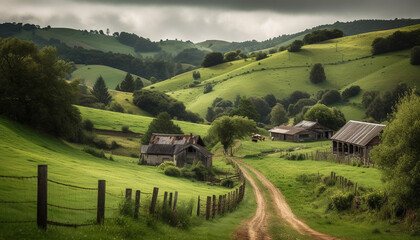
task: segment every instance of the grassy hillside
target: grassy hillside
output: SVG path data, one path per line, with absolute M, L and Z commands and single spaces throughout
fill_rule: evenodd
M 202 83 L 196 87 L 191 88 L 187 86 L 193 81 L 191 72 L 185 73 L 163 82 L 153 85 L 155 89 L 165 92 L 186 104 L 187 109 L 205 116 L 207 108 L 216 97 L 233 100 L 236 95 L 249 96 L 264 96 L 271 93 L 279 99 L 284 98 L 297 89 L 314 95 L 318 90 L 331 89 L 343 90 L 347 87 L 357 83 L 363 91 L 371 90 L 388 91 L 400 82 L 405 82 L 411 86 L 418 86 L 420 82 L 420 69 L 409 64 L 409 50 L 389 53 L 371 57 L 371 42 L 378 37 L 385 37 L 393 33 L 396 29 L 368 33 L 331 40 L 316 44 L 304 46 L 300 52 L 292 53 L 285 51 L 277 53 L 257 62 L 240 60 L 205 69 L 199 69 Z M 350 99 L 354 104 L 343 103 L 336 106 L 344 112 L 347 119 L 362 119 L 365 111 L 356 104 L 361 102 L 361 98 Z M 316 85 L 309 82 L 309 74 L 311 67 L 314 63 L 323 63 L 328 81 Z M 213 91 L 206 94 L 202 94 L 205 83 L 212 83 Z M 419 29 L 420 25 L 417 25 L 398 29 L 404 31 Z
M 150 123 L 153 119 L 152 117 L 143 116 L 121 113 L 114 112 L 91 108 L 77 106 L 81 113 L 83 119 L 90 119 L 94 124 L 95 128 L 102 129 L 112 130 L 116 130 L 120 131 L 123 126 L 129 126 L 129 130 L 138 133 L 145 133 L 147 130 Z M 174 121 L 175 124 L 179 125 L 182 131 L 186 134 L 192 133 L 197 134 L 203 136 L 207 135 L 207 132 L 210 127 L 209 125 L 191 123 L 189 122 L 178 121 Z
M 76 69 L 72 74 L 72 78 L 79 78 L 84 79 L 84 83 L 88 86 L 93 87 L 94 84 L 99 76 L 102 76 L 105 82 L 106 86 L 110 89 L 115 89 L 116 86 L 123 81 L 127 73 L 127 72 L 121 70 L 106 66 L 102 65 L 85 65 L 77 64 Z M 144 78 L 140 77 L 143 82 L 144 86 L 150 85 L 150 81 Z M 140 76 L 132 74 L 133 78 L 135 79 Z

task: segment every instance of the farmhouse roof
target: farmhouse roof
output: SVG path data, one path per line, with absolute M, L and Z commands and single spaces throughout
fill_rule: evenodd
M 149 145 L 142 145 L 141 149 L 141 153 L 143 154 L 160 155 L 172 155 L 177 154 L 185 149 L 189 147 L 192 147 L 206 156 L 212 156 L 213 154 L 203 147 L 199 145 L 195 144 L 180 145 L 164 144 L 151 144 Z
M 278 133 L 282 134 L 293 135 L 303 131 L 307 130 L 307 129 L 299 127 L 291 126 L 278 126 L 268 131 L 271 132 Z
M 150 139 L 150 144 L 163 144 L 176 145 L 197 144 L 204 146 L 204 143 L 200 136 L 201 135 L 195 135 L 189 134 L 191 135 L 177 134 L 169 134 L 153 133 Z
M 203 154 L 203 155 L 208 156 L 212 156 L 213 154 L 205 148 L 199 145 L 195 144 L 190 144 L 186 145 L 179 145 L 175 147 L 174 155 L 175 154 L 177 154 L 185 149 L 189 147 L 193 147 L 194 148 Z
M 338 132 L 331 137 L 332 140 L 340 141 L 349 143 L 361 146 L 365 146 L 382 131 L 385 125 L 350 120 L 350 121 L 345 124 Z
M 295 125 L 294 127 L 309 128 L 310 128 L 316 125 L 318 123 L 316 122 L 311 121 L 303 120 L 302 121 Z

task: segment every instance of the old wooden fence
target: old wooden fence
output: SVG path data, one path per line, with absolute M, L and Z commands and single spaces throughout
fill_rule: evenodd
M 26 219 L 12 220 L 4 220 L 0 219 L 0 223 L 29 223 L 36 222 L 39 228 L 46 230 L 47 225 L 51 225 L 69 227 L 75 227 L 86 226 L 104 223 L 106 210 L 119 210 L 118 206 L 106 206 L 106 196 L 118 198 L 120 203 L 124 198 L 123 194 L 117 195 L 106 191 L 106 180 L 98 180 L 98 184 L 96 188 L 85 187 L 59 182 L 48 178 L 48 171 L 47 165 L 38 165 L 38 176 L 0 176 L 0 178 L 20 180 L 37 179 L 36 200 L 6 201 L 0 199 L 0 204 L 4 206 L 8 204 L 36 204 L 36 220 L 31 217 Z M 207 220 L 214 217 L 218 214 L 223 215 L 234 210 L 238 204 L 242 201 L 245 193 L 245 181 L 242 173 L 239 168 L 235 166 L 239 180 L 241 184 L 238 188 L 226 194 L 217 196 L 216 195 L 208 196 L 203 200 L 198 196 L 196 216 L 205 216 Z M 62 200 L 59 204 L 50 200 L 51 196 L 48 192 L 48 184 L 52 184 L 64 188 L 83 190 L 95 195 L 97 202 L 83 202 L 83 205 L 90 205 L 89 207 L 71 206 L 72 201 L 67 201 L 67 205 L 62 205 Z M 135 190 L 134 211 L 131 216 L 135 218 L 139 218 L 140 201 L 142 194 L 151 197 L 150 205 L 148 208 L 148 214 L 154 215 L 158 207 L 166 208 L 167 206 L 174 211 L 176 211 L 178 200 L 178 192 L 164 192 L 163 197 L 162 205 L 158 204 L 159 188 L 155 187 L 151 193 L 143 192 L 139 190 Z M 74 223 L 49 218 L 48 209 L 61 209 L 70 212 L 90 212 L 87 218 L 84 222 Z M 126 188 L 125 195 L 125 200 L 132 201 L 133 190 L 130 188 Z M 70 193 L 64 189 L 62 195 Z M 92 212 L 96 212 L 96 217 L 94 220 Z M 192 208 L 190 214 L 193 215 Z M 67 218 L 69 215 L 63 217 Z

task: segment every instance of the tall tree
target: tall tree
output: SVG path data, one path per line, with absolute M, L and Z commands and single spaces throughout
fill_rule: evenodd
M 127 72 L 127 73 L 124 79 L 120 84 L 119 87 L 122 90 L 120 91 L 129 92 L 133 92 L 135 88 L 134 82 L 133 78 L 131 74 Z
M 201 65 L 206 68 L 207 67 L 209 67 L 217 65 L 223 63 L 224 57 L 222 53 L 218 52 L 211 52 L 206 55 Z
M 304 118 L 306 120 L 313 121 L 317 121 L 322 125 L 336 131 L 337 130 L 341 128 L 346 122 L 344 115 L 340 110 L 334 108 L 330 108 L 322 104 L 317 104 L 312 107 L 305 113 Z
M 245 97 L 242 97 L 239 102 L 238 105 L 238 107 L 232 110 L 230 114 L 230 115 L 234 116 L 235 115 L 246 117 L 255 121 L 258 121 L 259 119 L 259 115 L 254 105 L 251 100 Z
M 152 133 L 156 133 L 177 134 L 183 134 L 183 133 L 179 126 L 173 123 L 169 114 L 165 112 L 161 112 L 149 125 L 147 132 L 144 134 L 140 142 L 144 145 L 148 144 L 150 140 Z
M 420 141 L 420 98 L 412 90 L 396 106 L 396 111 L 392 114 L 390 123 L 385 128 L 381 137 L 381 143 L 371 151 L 371 157 L 381 168 L 384 176 L 389 186 L 388 190 L 389 194 L 390 204 L 405 209 L 419 209 L 420 207 L 420 149 L 419 145 Z
M 279 103 L 277 103 L 272 109 L 270 115 L 271 116 L 270 121 L 272 124 L 277 126 L 287 122 L 288 121 L 287 114 L 285 110 L 283 105 Z
M 76 91 L 78 91 L 78 82 L 68 84 L 64 77 L 71 72 L 71 64 L 57 58 L 55 48 L 48 47 L 38 50 L 37 46 L 32 42 L 20 40 L 16 38 L 0 38 L 0 114 L 48 133 L 65 138 L 71 138 L 76 136 L 79 132 L 81 128 L 81 119 L 80 112 L 72 105 L 76 100 Z
M 112 98 L 108 91 L 108 89 L 102 76 L 99 76 L 94 84 L 92 93 L 98 100 L 106 105 L 110 102 Z
M 235 139 L 240 139 L 252 133 L 256 128 L 256 123 L 252 120 L 247 119 L 249 118 L 237 116 L 231 117 L 227 116 L 223 116 L 215 120 L 214 120 L 208 132 L 208 138 L 213 139 L 217 141 L 220 141 L 223 146 L 225 155 L 228 153 L 228 148 L 233 146 Z
M 322 82 L 326 80 L 326 77 L 324 69 L 321 63 L 316 63 L 312 68 L 310 74 L 310 80 L 311 82 L 316 84 Z
M 139 90 L 143 88 L 144 86 L 143 82 L 142 81 L 139 77 L 137 77 L 134 83 L 134 90 Z

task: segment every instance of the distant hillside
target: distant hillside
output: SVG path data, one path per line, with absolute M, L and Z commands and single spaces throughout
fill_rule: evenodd
M 293 34 L 287 35 L 283 35 L 259 42 L 254 40 L 252 41 L 237 42 L 211 41 L 205 41 L 197 44 L 197 45 L 210 48 L 214 51 L 226 52 L 239 49 L 245 52 L 250 52 L 284 45 L 285 46 L 290 44 L 291 40 L 302 39 L 304 35 L 318 29 L 332 29 L 337 28 L 343 31 L 344 35 L 347 36 L 370 32 L 398 28 L 418 24 L 420 24 L 420 19 L 397 19 L 393 20 L 357 20 L 350 22 L 336 22 L 333 24 L 322 25 Z
M 254 59 L 242 60 L 221 64 L 213 67 L 196 69 L 202 74 L 198 85 L 191 85 L 193 81 L 192 72 L 188 72 L 148 87 L 156 90 L 163 91 L 181 101 L 186 105 L 189 110 L 199 113 L 203 118 L 206 114 L 207 109 L 217 97 L 233 101 L 237 95 L 246 96 L 257 96 L 262 97 L 268 94 L 274 94 L 277 99 L 283 99 L 287 97 L 294 91 L 298 90 L 307 92 L 314 95 L 320 90 L 335 89 L 342 91 L 346 88 L 356 84 L 361 87 L 362 93 L 348 102 L 342 102 L 335 106 L 343 111 L 347 119 L 361 120 L 364 116 L 365 110 L 361 104 L 361 96 L 364 91 L 372 90 L 379 91 L 390 90 L 400 82 L 404 82 L 411 86 L 420 86 L 420 68 L 409 63 L 409 49 L 380 55 L 371 56 L 371 43 L 375 38 L 388 36 L 397 30 L 407 31 L 416 29 L 420 29 L 420 25 L 397 29 L 366 33 L 331 40 L 317 44 L 304 46 L 300 52 L 290 53 L 286 51 L 276 53 L 263 60 L 258 61 Z M 315 63 L 323 63 L 328 81 L 316 85 L 309 82 L 309 74 L 311 67 Z M 211 84 L 214 90 L 203 95 L 203 89 L 206 84 Z

